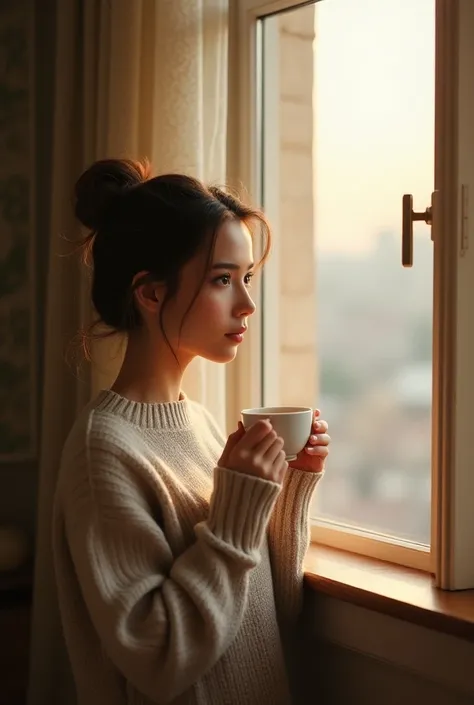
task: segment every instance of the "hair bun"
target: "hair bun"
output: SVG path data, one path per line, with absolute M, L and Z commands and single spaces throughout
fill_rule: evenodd
M 79 178 L 75 186 L 75 215 L 82 224 L 91 230 L 96 231 L 100 229 L 106 220 L 110 207 L 116 198 L 131 188 L 144 182 L 149 178 L 151 169 L 148 160 L 138 161 L 123 159 L 106 159 L 97 161 L 90 166 Z

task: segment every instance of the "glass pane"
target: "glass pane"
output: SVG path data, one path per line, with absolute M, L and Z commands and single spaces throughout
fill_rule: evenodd
M 262 19 L 262 125 L 262 200 L 274 225 L 278 252 L 264 276 L 264 401 L 273 404 L 307 404 L 321 408 L 333 438 L 325 479 L 316 493 L 313 516 L 427 544 L 430 538 L 430 512 L 433 253 L 429 226 L 415 223 L 414 267 L 408 270 L 401 267 L 401 206 L 403 193 L 413 193 L 415 210 L 422 211 L 430 204 L 434 181 L 434 0 L 323 0 L 319 3 Z

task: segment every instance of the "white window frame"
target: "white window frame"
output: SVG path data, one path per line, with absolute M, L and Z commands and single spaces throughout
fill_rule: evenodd
M 474 145 L 470 136 L 474 125 L 474 83 L 470 69 L 474 64 L 474 2 L 470 0 L 436 0 L 436 95 L 435 164 L 434 291 L 432 493 L 432 538 L 430 551 L 387 537 L 381 537 L 329 522 L 318 522 L 312 528 L 312 541 L 433 573 L 437 585 L 444 589 L 474 589 L 474 552 L 470 544 L 474 535 L 474 512 L 471 507 L 474 490 L 474 433 L 471 429 L 472 407 L 474 400 L 474 315 L 469 315 L 469 300 L 474 298 L 474 255 L 469 243 L 474 215 Z M 229 141 L 229 182 L 236 188 L 243 184 L 254 202 L 260 203 L 262 199 L 259 177 L 259 58 L 257 52 L 258 20 L 266 15 L 311 3 L 298 0 L 231 0 Z M 249 331 L 248 340 L 227 372 L 228 402 L 227 414 L 229 425 L 234 427 L 241 408 L 261 404 L 262 373 L 260 369 L 261 327 L 256 321 Z M 256 303 L 262 305 L 262 290 L 256 287 Z

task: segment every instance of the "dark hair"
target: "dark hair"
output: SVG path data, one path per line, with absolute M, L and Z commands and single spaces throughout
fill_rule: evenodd
M 162 175 L 152 178 L 149 162 L 124 159 L 108 159 L 95 162 L 79 178 L 75 187 L 75 215 L 90 232 L 83 242 L 84 260 L 92 266 L 92 301 L 99 318 L 90 329 L 100 324 L 108 329 L 108 333 L 133 331 L 142 324 L 133 296 L 134 288 L 143 283 L 142 279 L 131 285 L 137 272 L 147 272 L 147 280 L 165 282 L 167 294 L 160 311 L 160 324 L 163 334 L 163 309 L 178 289 L 180 270 L 202 247 L 208 247 L 208 265 L 210 264 L 219 227 L 226 219 L 237 219 L 245 223 L 253 234 L 252 225 L 260 225 L 264 236 L 263 254 L 259 264 L 263 263 L 270 249 L 271 235 L 267 220 L 261 211 L 246 205 L 233 195 L 217 187 L 208 187 L 194 177 L 178 174 Z M 188 314 L 199 292 L 199 288 L 188 309 Z

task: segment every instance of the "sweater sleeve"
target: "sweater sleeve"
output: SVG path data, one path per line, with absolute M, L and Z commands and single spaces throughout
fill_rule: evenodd
M 312 473 L 294 468 L 289 468 L 283 483 L 282 491 L 277 500 L 269 526 L 268 535 L 275 595 L 279 621 L 282 632 L 288 632 L 295 625 L 302 607 L 303 595 L 303 562 L 310 542 L 309 509 L 316 485 L 324 473 Z M 213 417 L 204 407 L 200 407 L 200 413 L 206 416 L 209 425 L 216 438 L 224 445 L 226 441 Z
M 303 562 L 310 542 L 310 530 L 309 509 L 315 488 L 323 473 L 311 473 L 290 467 L 286 473 L 281 494 L 277 499 L 269 527 L 269 542 L 275 597 L 280 627 L 284 638 L 295 626 L 302 607 L 303 597 Z
M 83 472 L 74 473 L 74 483 L 62 497 L 67 540 L 85 603 L 96 631 L 108 656 L 125 677 L 142 693 L 156 703 L 169 703 L 186 690 L 213 666 L 230 645 L 239 629 L 246 604 L 250 572 L 260 560 L 260 548 L 265 537 L 269 518 L 281 486 L 277 484 L 217 467 L 214 473 L 214 486 L 207 519 L 195 526 L 195 542 L 178 557 L 174 556 L 161 527 L 153 515 L 139 475 L 110 450 L 91 448 Z

